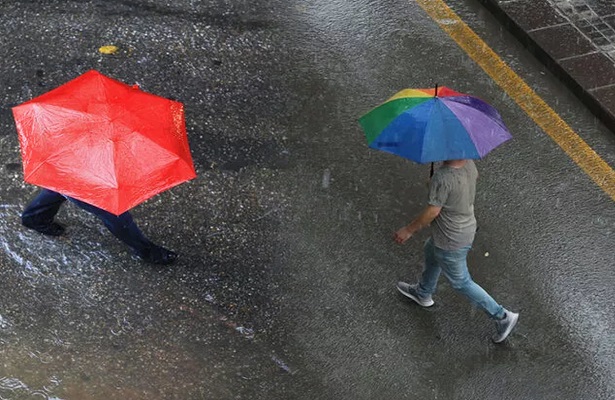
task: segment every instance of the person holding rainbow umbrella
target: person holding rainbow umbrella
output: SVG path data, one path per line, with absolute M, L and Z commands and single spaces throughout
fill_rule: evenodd
M 452 287 L 486 313 L 496 324 L 495 343 L 501 343 L 507 338 L 517 323 L 519 314 L 507 310 L 499 304 L 481 287 L 473 281 L 467 266 L 467 255 L 473 243 L 477 227 L 474 211 L 474 202 L 478 172 L 472 159 L 480 159 L 492 150 L 512 137 L 496 110 L 480 99 L 454 91 L 448 88 L 437 86 L 433 89 L 407 89 L 401 91 L 359 119 L 370 147 L 397 155 L 422 164 L 431 162 L 431 175 L 427 205 L 417 217 L 397 231 L 394 236 L 395 243 L 402 244 L 426 226 L 432 225 L 431 235 L 424 245 L 424 267 L 419 281 L 414 284 L 398 282 L 397 287 L 398 291 L 422 307 L 431 307 L 434 303 L 432 296 L 436 290 L 439 276 L 442 272 L 450 282 Z M 434 171 L 434 162 L 442 162 L 441 167 Z

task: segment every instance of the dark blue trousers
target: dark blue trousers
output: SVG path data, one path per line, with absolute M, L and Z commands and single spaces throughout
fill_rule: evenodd
M 64 196 L 56 192 L 44 188 L 29 204 L 22 214 L 22 220 L 34 227 L 42 227 L 49 226 L 54 220 L 55 216 L 61 206 L 67 199 L 81 208 L 93 214 L 103 221 L 104 224 L 113 235 L 130 247 L 139 255 L 147 254 L 155 245 L 148 239 L 143 234 L 137 226 L 129 212 L 126 212 L 118 216 L 96 207 L 76 199 Z

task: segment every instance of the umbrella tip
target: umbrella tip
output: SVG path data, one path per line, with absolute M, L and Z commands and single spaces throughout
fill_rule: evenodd
M 438 85 L 436 82 L 435 86 L 434 97 L 437 97 L 438 93 Z

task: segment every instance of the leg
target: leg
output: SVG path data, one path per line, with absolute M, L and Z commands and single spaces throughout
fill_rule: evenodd
M 515 326 L 518 320 L 519 314 L 511 312 L 505 309 L 500 305 L 482 288 L 473 281 L 469 273 L 467 266 L 467 256 L 470 246 L 456 251 L 447 251 L 436 248 L 436 257 L 445 275 L 449 280 L 453 288 L 467 297 L 471 302 L 485 311 L 496 322 L 496 332 L 492 339 L 495 343 L 500 343 L 506 339 Z
M 435 247 L 432 238 L 429 238 L 424 245 L 424 250 L 425 264 L 421 278 L 418 284 L 409 284 L 405 282 L 398 282 L 397 287 L 398 291 L 418 304 L 424 307 L 428 307 L 433 306 L 434 302 L 431 296 L 436 290 L 437 283 L 441 270 L 435 258 Z
M 156 264 L 169 264 L 176 259 L 177 254 L 161 247 L 155 244 L 145 237 L 134 221 L 130 213 L 126 212 L 118 216 L 79 200 L 71 198 L 68 199 L 81 208 L 95 215 L 102 220 L 107 229 L 117 238 L 133 249 L 136 254 L 143 259 L 148 262 Z
M 422 296 L 429 296 L 435 293 L 439 277 L 441 272 L 441 268 L 438 264 L 435 254 L 436 249 L 433 243 L 433 239 L 431 237 L 425 242 L 424 249 L 424 259 L 425 265 L 418 285 L 417 292 Z
M 58 193 L 44 188 L 26 207 L 21 216 L 23 225 L 29 228 L 36 230 L 41 233 L 53 236 L 60 236 L 64 231 L 65 228 L 53 221 L 59 209 L 66 199 L 65 197 Z
M 474 282 L 471 277 L 467 267 L 467 254 L 470 249 L 470 246 L 458 250 L 452 251 L 448 251 L 436 248 L 435 251 L 435 256 L 443 272 L 450 282 L 452 287 L 457 291 L 467 297 L 472 303 L 485 311 L 491 318 L 499 320 L 505 317 L 505 309 L 500 305 L 481 287 Z

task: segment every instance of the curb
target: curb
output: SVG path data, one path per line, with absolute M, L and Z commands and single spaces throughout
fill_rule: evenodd
M 608 129 L 615 132 L 615 63 L 605 55 L 573 24 L 545 0 L 530 0 L 528 5 L 510 1 L 505 3 L 497 0 L 477 0 L 482 4 L 536 57 L 580 99 L 596 117 L 602 121 Z

